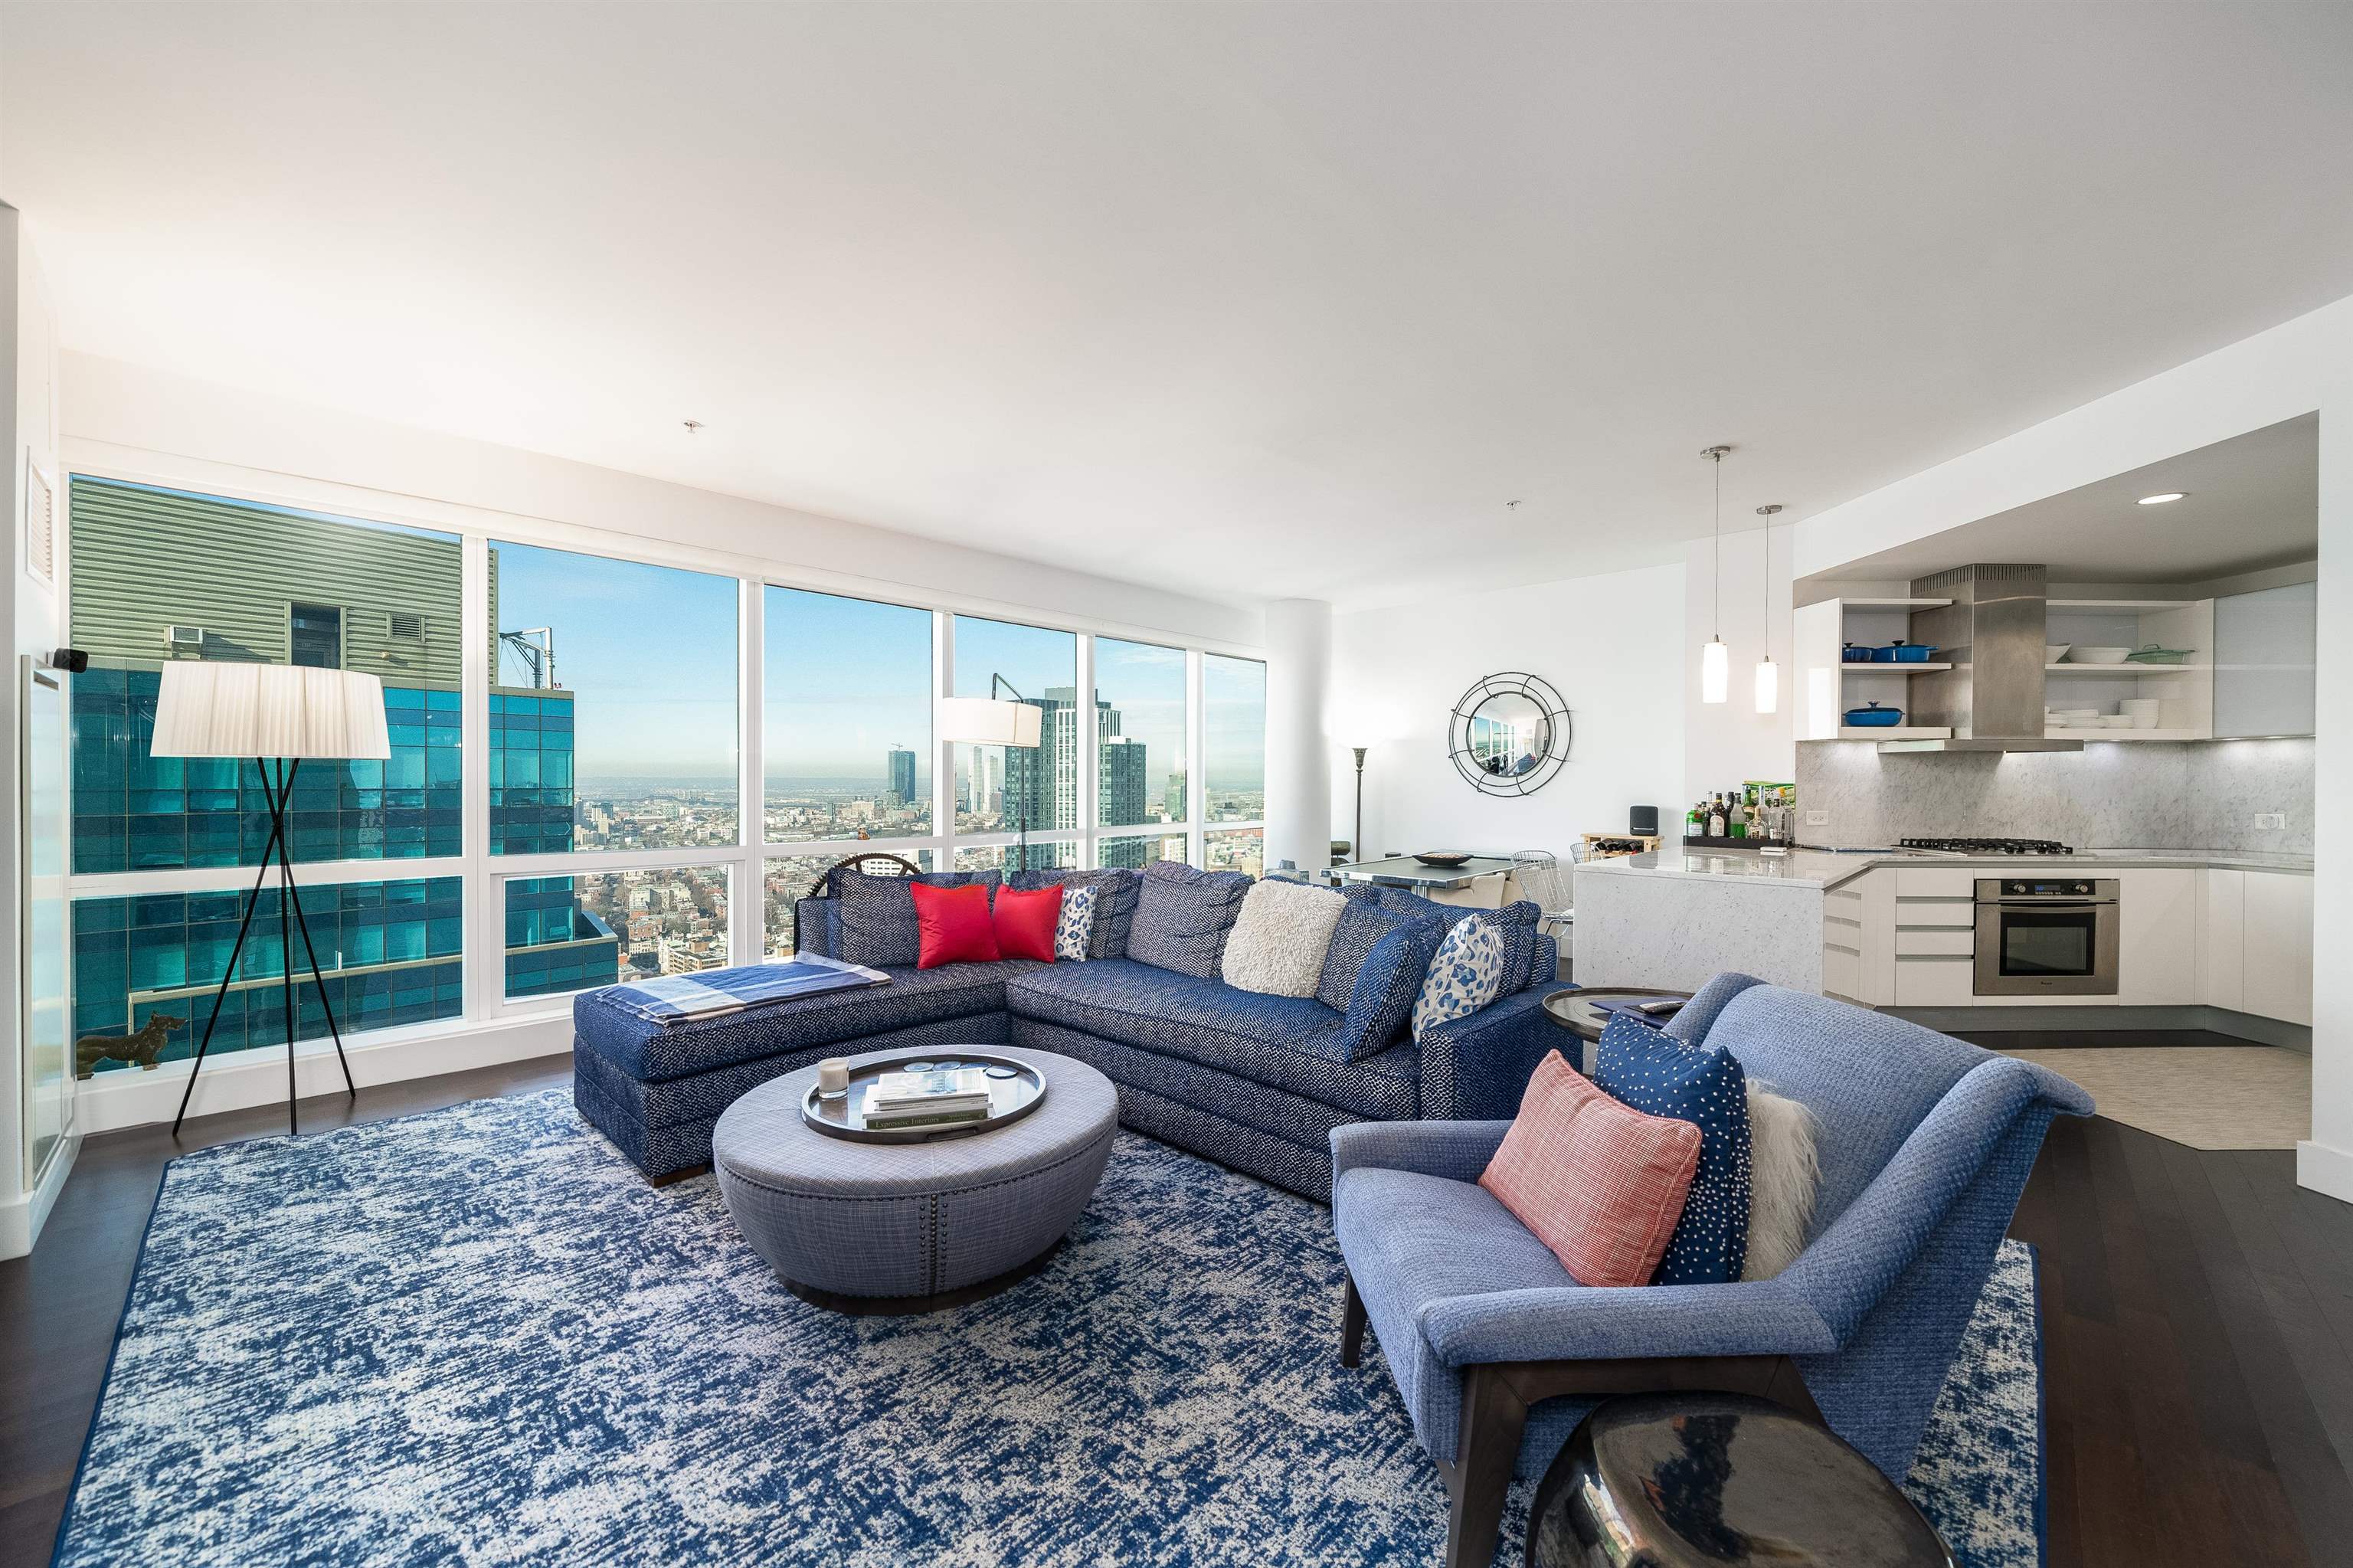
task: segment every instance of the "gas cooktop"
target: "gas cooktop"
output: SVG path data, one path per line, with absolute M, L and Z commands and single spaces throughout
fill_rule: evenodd
M 1967 855 L 2068 855 L 2075 853 L 2071 846 L 2053 841 L 2013 838 L 1926 837 L 1900 839 L 1899 847 L 1904 849 Z

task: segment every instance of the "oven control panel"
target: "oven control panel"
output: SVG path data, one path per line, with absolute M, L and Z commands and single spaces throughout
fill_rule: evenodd
M 2024 900 L 2114 900 L 2118 896 L 2116 879 L 2035 878 L 1978 879 L 1976 897 L 1979 902 L 2006 902 Z

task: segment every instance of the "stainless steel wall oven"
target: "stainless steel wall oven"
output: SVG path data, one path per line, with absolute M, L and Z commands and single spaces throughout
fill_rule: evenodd
M 2113 995 L 2118 993 L 2118 881 L 2115 879 L 2008 877 L 1976 880 L 1974 993 L 1979 996 L 2046 995 Z

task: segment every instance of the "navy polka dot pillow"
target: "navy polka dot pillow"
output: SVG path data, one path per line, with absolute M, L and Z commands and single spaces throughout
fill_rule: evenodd
M 1743 1068 L 1727 1050 L 1687 1044 L 1622 1013 L 1612 1018 L 1595 1049 L 1593 1082 L 1609 1095 L 1636 1110 L 1694 1123 L 1702 1133 L 1701 1150 L 1684 1209 L 1654 1277 L 1655 1284 L 1736 1283 L 1744 1271 L 1751 1192 L 1751 1140 Z

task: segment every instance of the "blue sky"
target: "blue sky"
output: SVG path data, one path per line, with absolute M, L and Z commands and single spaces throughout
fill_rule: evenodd
M 553 626 L 560 683 L 575 693 L 575 746 L 581 775 L 732 779 L 734 770 L 735 579 L 536 547 L 496 545 L 500 630 Z M 765 589 L 764 697 L 767 777 L 883 778 L 886 751 L 902 745 L 917 752 L 919 778 L 929 781 L 932 730 L 930 612 L 922 609 L 775 587 Z M 1184 747 L 1183 652 L 1104 638 L 1097 640 L 1097 691 L 1121 711 L 1124 733 L 1146 740 L 1149 791 L 1155 800 Z M 960 615 L 955 621 L 955 694 L 987 695 L 994 672 L 1027 696 L 1075 683 L 1076 638 L 1071 633 Z M 1205 668 L 1206 721 L 1213 781 L 1223 787 L 1256 788 L 1263 723 L 1263 665 L 1213 657 Z M 524 669 L 510 652 L 501 657 L 500 681 L 522 684 Z

